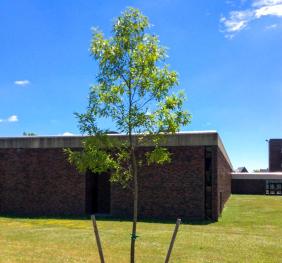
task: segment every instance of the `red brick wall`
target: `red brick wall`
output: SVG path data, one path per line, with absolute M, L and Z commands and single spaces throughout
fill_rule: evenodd
M 282 147 L 282 139 L 271 139 L 269 142 L 269 171 L 272 172 L 277 172 L 282 171 L 282 151 L 281 153 Z
M 0 212 L 3 213 L 29 215 L 80 215 L 84 213 L 85 207 L 85 180 L 83 175 L 79 175 L 77 171 L 68 163 L 62 149 L 51 149 L 0 149 Z
M 69 164 L 61 148 L 43 149 L 0 149 L 0 212 L 9 214 L 44 215 L 81 215 L 86 213 L 86 183 L 85 176 L 79 174 L 74 167 Z M 180 146 L 168 148 L 172 154 L 172 162 L 162 166 L 153 165 L 149 166 L 144 165 L 139 171 L 139 182 L 140 186 L 139 197 L 139 214 L 141 218 L 168 219 L 175 219 L 179 216 L 183 219 L 205 219 L 205 146 Z M 220 192 L 222 192 L 222 206 L 230 195 L 231 187 L 231 169 L 228 163 L 217 146 L 212 146 L 213 156 L 212 216 L 215 221 L 220 213 Z M 125 216 L 130 217 L 132 213 L 132 196 L 131 192 L 116 185 L 112 185 L 111 198 L 111 214 L 115 216 Z M 141 155 L 147 148 L 142 148 L 138 151 Z
M 139 216 L 142 218 L 169 219 L 175 219 L 180 216 L 183 219 L 204 219 L 205 215 L 204 206 L 204 146 L 193 146 L 189 147 L 169 147 L 172 154 L 172 163 L 161 166 L 144 166 L 139 171 L 139 182 L 140 186 L 139 197 Z M 116 216 L 132 216 L 132 195 L 130 191 L 122 189 L 116 185 L 112 185 L 112 199 L 111 206 L 112 214 Z
M 264 179 L 259 180 L 257 179 L 232 179 L 232 193 L 235 194 L 247 194 L 264 195 L 266 191 L 266 180 Z
M 214 203 L 213 214 L 213 219 L 217 220 L 217 219 L 220 215 L 224 206 L 224 205 L 230 196 L 231 192 L 231 181 L 232 177 L 231 175 L 232 169 L 219 148 L 218 147 L 214 147 L 214 152 L 216 156 L 215 159 L 217 163 L 215 167 L 216 171 L 215 172 L 214 188 L 213 195 L 214 193 L 213 199 L 214 197 L 213 205 Z

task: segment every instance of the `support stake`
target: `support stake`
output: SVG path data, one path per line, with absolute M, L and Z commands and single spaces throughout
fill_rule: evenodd
M 181 223 L 181 219 L 177 219 L 173 235 L 172 236 L 172 237 L 169 248 L 167 254 L 165 261 L 165 263 L 169 263 L 170 256 L 172 251 L 173 247 L 176 237 L 179 227 L 180 223 Z
M 98 228 L 96 222 L 96 220 L 95 215 L 91 215 L 91 217 L 93 224 L 94 232 L 96 240 L 97 245 L 100 258 L 101 263 L 105 263 L 103 253 L 102 247 L 99 235 Z

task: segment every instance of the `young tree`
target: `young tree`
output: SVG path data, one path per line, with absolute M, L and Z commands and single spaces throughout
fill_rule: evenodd
M 32 132 L 23 132 L 23 134 L 21 135 L 26 136 L 35 136 L 38 135 Z
M 161 146 L 166 134 L 178 132 L 180 127 L 190 122 L 190 114 L 183 110 L 184 94 L 181 90 L 177 95 L 171 91 L 178 83 L 178 77 L 176 71 L 171 71 L 165 63 L 166 49 L 159 45 L 158 37 L 149 33 L 149 21 L 138 9 L 128 8 L 114 23 L 112 31 L 112 37 L 108 39 L 104 37 L 103 33 L 96 29 L 93 32 L 93 37 L 90 50 L 91 54 L 98 63 L 97 84 L 91 87 L 87 111 L 83 114 L 75 113 L 78 118 L 81 133 L 91 135 L 83 141 L 84 149 L 81 153 L 68 150 L 69 160 L 73 163 L 82 171 L 89 169 L 98 173 L 106 171 L 111 171 L 111 182 L 117 182 L 133 192 L 133 223 L 132 228 L 130 262 L 135 262 L 135 247 L 138 211 L 138 168 L 143 165 L 142 160 L 146 160 L 148 166 L 153 163 L 162 164 L 171 160 L 169 150 Z M 108 131 L 98 127 L 99 119 L 110 118 L 114 124 L 117 132 L 126 134 L 127 140 L 114 140 L 112 136 L 107 135 Z M 148 140 L 152 146 L 151 150 L 146 152 L 144 156 L 140 156 L 137 151 L 137 146 L 144 145 Z

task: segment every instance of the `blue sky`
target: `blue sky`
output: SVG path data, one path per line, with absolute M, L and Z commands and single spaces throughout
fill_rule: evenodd
M 20 136 L 24 132 L 34 132 L 40 135 L 55 135 L 67 133 L 79 134 L 73 111 L 83 112 L 86 106 L 89 86 L 95 82 L 96 66 L 88 51 L 91 37 L 91 26 L 99 26 L 109 37 L 113 20 L 128 6 L 138 7 L 148 17 L 153 25 L 152 32 L 158 34 L 162 45 L 169 47 L 169 65 L 180 74 L 180 87 L 186 90 L 188 100 L 185 106 L 193 115 L 192 123 L 183 130 L 218 130 L 234 167 L 245 166 L 249 169 L 264 168 L 268 166 L 267 138 L 282 137 L 282 0 L 222 1 L 150 0 L 135 1 L 63 0 L 1 0 L 0 7 L 0 136 Z

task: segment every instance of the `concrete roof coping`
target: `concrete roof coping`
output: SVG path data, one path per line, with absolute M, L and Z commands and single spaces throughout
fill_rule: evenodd
M 255 180 L 276 179 L 281 179 L 282 181 L 282 172 L 253 172 L 251 173 L 232 173 L 232 179 L 240 179 L 244 180 L 249 179 Z
M 64 137 L 62 138 L 74 137 L 78 137 L 82 138 L 89 137 L 86 135 L 82 135 L 74 134 L 72 135 L 40 135 L 22 136 L 0 136 L 0 140 L 5 139 L 21 139 L 40 138 L 59 138 Z M 181 131 L 174 133 L 177 134 L 217 134 L 219 133 L 215 130 L 208 130 L 206 131 Z M 109 133 L 108 136 L 128 136 L 124 133 Z M 133 132 L 133 135 L 137 135 L 139 134 L 134 134 Z M 175 134 L 171 134 L 169 135 L 173 135 Z
M 10 137 L 0 137 L 0 149 L 7 148 L 82 148 L 81 140 L 88 136 L 77 135 L 75 136 L 32 136 Z M 173 134 L 166 135 L 167 137 L 166 141 L 164 142 L 163 146 L 218 146 L 225 157 L 227 161 L 232 168 L 232 165 L 222 142 L 220 137 L 217 132 L 218 131 L 184 131 Z M 126 134 L 109 134 L 109 136 L 124 139 L 128 138 Z M 148 143 L 142 146 L 151 146 Z

